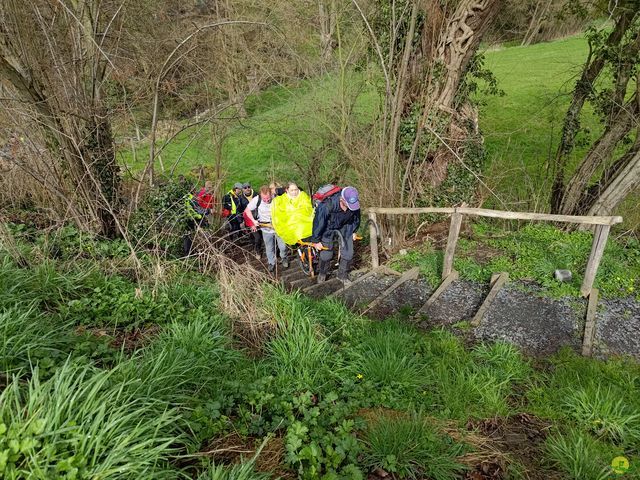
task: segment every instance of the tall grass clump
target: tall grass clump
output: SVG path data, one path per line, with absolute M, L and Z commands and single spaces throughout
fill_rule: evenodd
M 5 307 L 29 304 L 43 310 L 50 310 L 72 298 L 76 298 L 87 291 L 85 278 L 90 274 L 86 272 L 63 272 L 54 261 L 46 260 L 30 268 L 20 268 L 7 256 L 2 256 L 0 260 L 0 307 Z
M 302 301 L 313 313 L 318 323 L 322 326 L 332 343 L 345 347 L 354 342 L 358 342 L 367 331 L 371 322 L 369 319 L 360 316 L 348 309 L 343 302 L 330 298 L 325 298 L 319 301 L 308 297 L 301 297 Z
M 207 319 L 198 318 L 188 323 L 175 322 L 166 327 L 155 341 L 148 347 L 138 351 L 130 358 L 121 363 L 118 370 L 118 378 L 126 379 L 133 378 L 140 380 L 128 386 L 138 396 L 160 399 L 170 404 L 191 404 L 197 397 L 205 395 L 211 396 L 223 388 L 224 382 L 234 375 L 234 367 L 240 356 L 239 352 L 230 348 L 228 337 L 220 333 L 219 329 L 221 320 L 215 318 Z
M 276 287 L 269 287 L 264 274 L 245 264 L 239 275 L 237 262 L 227 257 L 223 251 L 212 249 L 207 249 L 205 254 L 199 258 L 204 272 L 213 273 L 217 282 L 220 295 L 218 304 L 221 309 L 231 320 L 232 329 L 235 336 L 241 338 L 248 345 L 254 348 L 260 349 L 275 330 L 276 325 L 266 305 L 270 297 L 280 298 L 281 294 Z M 269 304 L 273 307 L 273 301 Z
M 466 350 L 459 339 L 442 329 L 427 333 L 422 344 L 423 360 L 425 364 L 426 380 L 422 405 L 435 415 L 464 421 L 470 417 L 478 418 L 509 414 L 510 410 L 507 400 L 512 393 L 515 385 L 524 381 L 532 374 L 531 368 L 516 348 L 506 344 L 479 345 L 470 351 Z
M 230 466 L 214 465 L 209 468 L 198 476 L 196 480 L 267 480 L 273 477 L 267 473 L 256 472 L 254 468 L 253 462 L 247 462 Z
M 606 440 L 623 445 L 640 445 L 640 413 L 615 394 L 611 388 L 606 389 L 601 386 L 578 389 L 567 394 L 562 405 L 568 414 L 582 429 Z
M 415 389 L 425 382 L 423 361 L 417 356 L 416 341 L 416 333 L 412 328 L 393 321 L 386 321 L 372 325 L 364 332 L 356 349 L 353 365 L 355 375 L 373 383 L 377 386 L 397 386 L 406 389 Z
M 605 480 L 613 477 L 610 466 L 611 460 L 617 456 L 616 452 L 606 445 L 599 442 L 587 434 L 576 430 L 571 430 L 567 433 L 557 433 L 549 437 L 545 444 L 545 455 L 548 461 L 556 468 L 566 474 L 567 478 L 574 480 Z
M 118 378 L 118 368 L 106 371 L 67 362 L 57 369 L 51 379 L 42 382 L 36 368 L 25 388 L 15 376 L 0 396 L 0 476 L 9 479 L 44 478 L 64 478 L 87 479 L 99 478 L 140 480 L 175 479 L 176 473 L 169 465 L 169 461 L 177 451 L 185 445 L 185 437 L 175 430 L 179 417 L 178 410 L 151 396 L 138 396 L 132 386 L 141 381 L 136 378 Z
M 438 434 L 434 425 L 417 413 L 408 414 L 404 413 L 393 414 L 387 413 L 370 420 L 361 438 L 364 448 L 364 463 L 369 471 L 380 468 L 392 473 L 395 478 L 429 478 L 435 480 L 452 480 L 458 478 L 464 467 L 457 459 L 463 452 L 465 446 L 456 443 L 449 437 Z
M 29 371 L 31 365 L 40 365 L 40 371 L 47 370 L 52 367 L 58 362 L 65 360 L 73 343 L 70 334 L 70 325 L 53 317 L 38 314 L 33 307 L 29 309 L 11 308 L 0 311 L 0 373 L 17 374 L 20 369 L 24 372 Z
M 535 413 L 554 420 L 564 421 L 568 418 L 578 428 L 585 432 L 605 440 L 636 449 L 640 448 L 640 399 L 638 393 L 640 374 L 640 366 L 632 360 L 612 359 L 605 361 L 596 361 L 582 357 L 569 350 L 565 350 L 550 359 L 549 364 L 550 373 L 539 377 L 535 385 L 528 391 L 527 396 Z
M 332 347 L 322 328 L 317 322 L 310 309 L 301 299 L 299 294 L 286 294 L 274 288 L 265 299 L 265 308 L 277 326 L 276 334 L 265 346 L 270 362 L 271 367 L 279 378 L 288 379 L 294 389 L 298 387 L 308 388 L 315 390 L 326 381 L 332 365 Z

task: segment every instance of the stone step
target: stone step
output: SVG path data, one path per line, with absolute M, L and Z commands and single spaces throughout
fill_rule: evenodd
M 343 286 L 343 282 L 338 279 L 334 277 L 334 278 L 329 279 L 321 284 L 313 284 L 303 290 L 304 293 L 312 297 L 312 298 L 319 299 L 330 296 L 334 292 L 340 290 Z
M 388 275 L 384 273 L 377 273 L 366 278 L 342 292 L 337 293 L 336 297 L 342 299 L 348 308 L 361 310 L 365 308 L 399 278 L 394 275 Z
M 452 282 L 433 304 L 424 307 L 420 313 L 424 321 L 426 326 L 451 325 L 463 321 L 470 321 L 477 312 L 489 291 L 489 285 L 484 285 L 464 280 L 457 280 Z

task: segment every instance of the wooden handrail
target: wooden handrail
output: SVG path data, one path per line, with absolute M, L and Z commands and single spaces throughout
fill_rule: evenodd
M 425 214 L 429 213 L 450 214 L 457 213 L 510 220 L 524 220 L 545 221 L 594 225 L 611 225 L 622 223 L 623 219 L 619 216 L 581 216 L 550 214 L 542 213 L 517 212 L 465 207 L 423 207 L 413 208 L 369 207 L 366 212 L 370 213 L 395 215 L 400 214 Z
M 590 295 L 597 270 L 605 248 L 611 226 L 623 222 L 622 216 L 580 216 L 522 212 L 503 211 L 477 208 L 459 207 L 433 207 L 403 208 L 369 207 L 366 211 L 370 220 L 370 226 L 372 265 L 375 269 L 379 264 L 377 234 L 379 230 L 377 226 L 377 214 L 398 215 L 405 215 L 434 213 L 451 215 L 450 229 L 444 259 L 442 277 L 446 278 L 453 270 L 453 259 L 462 219 L 462 215 L 472 215 L 510 220 L 522 220 L 545 221 L 591 225 L 596 225 L 591 253 L 588 260 L 581 290 L 581 294 L 586 297 Z

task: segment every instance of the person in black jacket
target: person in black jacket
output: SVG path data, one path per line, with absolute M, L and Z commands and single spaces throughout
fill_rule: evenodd
M 241 200 L 241 196 L 243 199 L 242 190 L 243 185 L 240 183 L 235 183 L 232 189 L 223 197 L 222 204 L 222 217 L 227 218 L 229 231 L 232 233 L 231 237 L 234 238 L 241 227 L 242 216 L 242 212 L 246 206 Z
M 353 242 L 360 223 L 360 207 L 358 190 L 350 186 L 344 188 L 339 192 L 327 198 L 316 206 L 311 239 L 317 248 L 327 247 L 326 251 L 321 249 L 318 270 L 318 283 L 325 282 L 333 255 L 336 240 L 341 242 L 341 252 L 337 277 L 345 283 L 349 283 L 348 277 L 354 253 L 354 246 Z

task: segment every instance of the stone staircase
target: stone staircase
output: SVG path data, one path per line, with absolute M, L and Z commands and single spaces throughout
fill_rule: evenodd
M 540 294 L 540 288 L 531 282 L 508 281 L 506 274 L 495 275 L 491 282 L 485 284 L 458 279 L 456 271 L 436 289 L 414 269 L 401 273 L 384 266 L 373 269 L 363 268 L 350 273 L 351 283 L 346 286 L 335 277 L 335 268 L 325 283 L 318 284 L 315 278 L 306 276 L 294 257 L 288 268 L 284 270 L 279 263 L 272 279 L 281 283 L 289 290 L 298 290 L 316 299 L 330 297 L 343 302 L 350 309 L 374 319 L 383 319 L 399 314 L 425 329 L 448 328 L 460 333 L 471 341 L 504 341 L 517 345 L 530 355 L 549 355 L 564 347 L 569 347 L 579 351 L 583 343 L 587 301 L 580 298 L 551 299 Z M 640 305 L 632 302 L 626 308 L 617 301 L 601 301 L 595 313 L 594 356 L 604 356 L 615 354 L 629 355 L 640 360 Z M 266 263 L 252 257 L 247 261 L 253 267 L 266 273 Z M 612 323 L 620 319 L 619 330 L 612 334 Z

